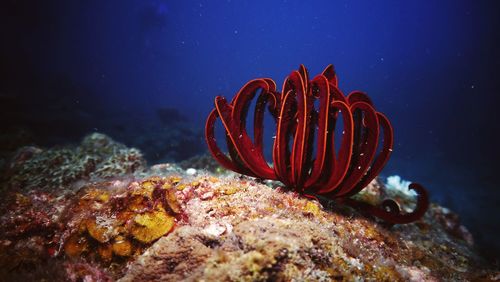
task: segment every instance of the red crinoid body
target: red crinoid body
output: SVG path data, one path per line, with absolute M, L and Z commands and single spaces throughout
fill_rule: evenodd
M 302 64 L 298 71 L 293 71 L 285 80 L 281 93 L 277 91 L 275 82 L 271 79 L 265 78 L 252 80 L 243 86 L 229 104 L 224 97 L 219 96 L 215 97 L 215 108 L 208 117 L 205 130 L 207 144 L 212 155 L 223 167 L 245 175 L 263 179 L 279 180 L 288 187 L 306 195 L 321 195 L 361 209 L 390 223 L 408 223 L 418 219 L 426 212 L 428 205 L 427 191 L 420 185 L 414 183 L 409 187 L 418 193 L 416 209 L 411 213 L 401 214 L 397 203 L 392 200 L 385 200 L 380 208 L 348 198 L 363 189 L 378 175 L 390 156 L 393 144 L 393 131 L 389 121 L 383 114 L 375 110 L 372 102 L 364 92 L 354 91 L 345 97 L 338 87 L 338 81 L 333 66 L 329 65 L 321 74 L 310 80 L 306 69 Z M 273 146 L 273 164 L 272 168 L 265 160 L 263 150 L 263 124 L 266 105 L 276 123 L 276 134 Z M 216 119 L 220 118 L 225 129 L 229 158 L 217 146 L 214 134 L 214 127 Z M 253 143 L 247 133 L 246 126 L 247 115 L 251 102 L 258 93 L 253 123 L 254 137 Z M 335 131 L 340 125 L 343 130 L 341 134 Z M 383 139 L 379 150 L 379 139 Z M 342 119 L 341 125 L 336 123 Z

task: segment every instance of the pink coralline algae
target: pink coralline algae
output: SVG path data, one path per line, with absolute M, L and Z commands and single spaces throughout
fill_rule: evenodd
M 498 280 L 499 272 L 474 251 L 472 237 L 453 212 L 432 203 L 427 213 L 419 220 L 410 224 L 396 225 L 389 229 L 384 225 L 363 216 L 357 210 L 337 205 L 325 206 L 314 200 L 304 198 L 297 192 L 273 188 L 253 179 L 228 173 L 219 175 L 195 166 L 196 173 L 173 164 L 159 164 L 145 170 L 126 175 L 120 174 L 112 179 L 79 179 L 76 183 L 41 189 L 31 189 L 16 181 L 16 185 L 2 184 L 0 208 L 0 281 L 269 281 L 431 281 Z M 389 190 L 377 178 L 355 196 L 358 200 L 375 204 L 381 202 Z M 414 198 L 403 193 L 388 195 L 398 199 L 402 210 L 411 210 L 415 204 Z M 205 163 L 193 160 L 192 164 Z

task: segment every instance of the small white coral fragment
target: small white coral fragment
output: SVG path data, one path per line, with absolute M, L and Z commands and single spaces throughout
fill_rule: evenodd
M 409 189 L 409 184 L 410 186 L 411 182 L 403 179 L 398 175 L 388 176 L 385 185 L 387 189 L 392 190 L 396 190 L 410 197 L 415 196 L 417 195 L 415 191 Z

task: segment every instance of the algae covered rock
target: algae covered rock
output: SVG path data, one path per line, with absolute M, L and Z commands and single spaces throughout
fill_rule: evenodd
M 131 233 L 134 238 L 139 241 L 145 243 L 149 243 L 159 238 L 164 235 L 171 230 L 174 225 L 174 217 L 168 215 L 163 209 L 159 209 L 154 211 L 142 214 L 135 215 L 133 220 L 134 224 L 131 228 Z
M 22 147 L 10 162 L 7 172 L 8 177 L 6 181 L 8 187 L 19 188 L 25 190 L 36 188 L 43 189 L 69 188 L 72 183 L 83 180 L 112 178 L 129 174 L 144 170 L 146 163 L 140 151 L 134 148 L 128 148 L 123 144 L 116 142 L 106 135 L 98 133 L 94 133 L 85 137 L 78 146 L 57 147 L 45 150 L 31 147 Z
M 209 176 L 201 176 L 188 183 L 178 192 L 189 220 L 188 225 L 178 227 L 168 236 L 157 241 L 130 266 L 120 281 L 150 281 L 163 279 L 181 281 L 387 281 L 421 281 L 495 279 L 497 272 L 473 251 L 469 243 L 449 233 L 442 223 L 440 207 L 433 204 L 424 218 L 413 224 L 395 226 L 391 229 L 359 214 L 355 210 L 347 209 L 334 204 L 324 205 L 282 190 L 276 190 L 250 180 L 232 178 L 220 179 Z M 370 201 L 382 201 L 384 193 L 382 181 L 370 183 Z M 410 197 L 403 200 L 410 205 L 415 200 Z M 186 261 L 192 266 L 186 268 Z
M 221 177 L 201 171 L 190 175 L 174 164 L 160 164 L 155 169 L 129 177 L 95 181 L 84 181 L 79 190 L 68 193 L 59 189 L 26 192 L 22 189 L 7 193 L 0 207 L 0 276 L 10 278 L 16 273 L 33 273 L 29 265 L 42 265 L 46 269 L 64 269 L 56 275 L 65 279 L 83 280 L 87 277 L 126 281 L 362 281 L 402 281 L 477 280 L 494 281 L 500 272 L 474 252 L 472 238 L 453 212 L 433 203 L 424 218 L 412 224 L 388 227 L 351 209 L 332 202 L 317 202 L 281 188 L 277 189 L 248 178 L 229 175 Z M 403 208 L 411 208 L 415 200 L 412 195 L 393 191 L 386 191 L 382 181 L 374 181 L 358 198 L 376 204 L 383 200 L 387 193 L 397 194 Z M 102 146 L 107 147 L 105 140 L 97 139 Z
M 89 256 L 96 256 L 105 262 L 111 262 L 117 257 L 130 257 L 139 252 L 156 240 L 170 232 L 178 220 L 177 215 L 181 212 L 181 208 L 175 197 L 175 183 L 178 183 L 178 177 L 162 177 L 154 176 L 137 181 L 132 181 L 123 183 L 115 181 L 94 183 L 88 187 L 83 187 L 79 193 L 79 197 L 67 212 L 72 215 L 68 222 L 69 226 L 74 226 L 71 236 L 65 244 L 65 254 L 71 257 L 84 255 Z M 170 195 L 167 201 L 165 195 Z M 175 202 L 175 208 L 170 206 Z
M 131 255 L 133 250 L 133 246 L 131 242 L 123 236 L 119 236 L 114 239 L 114 243 L 112 245 L 112 252 L 118 256 L 127 257 Z

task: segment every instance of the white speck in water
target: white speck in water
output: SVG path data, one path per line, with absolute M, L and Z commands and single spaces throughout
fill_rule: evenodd
M 273 136 L 272 139 L 276 139 L 276 136 Z
M 343 133 L 342 134 L 344 135 L 345 134 L 345 130 L 341 132 Z
M 362 169 L 361 168 L 361 166 L 358 166 L 358 170 Z
M 394 150 L 391 148 L 387 149 L 391 152 Z
M 191 176 L 196 174 L 197 172 L 197 170 L 193 168 L 189 168 L 186 170 L 186 174 L 188 175 L 192 175 Z
M 238 34 L 238 30 L 234 30 L 234 34 Z
M 240 134 L 239 136 L 240 140 L 242 138 L 242 134 Z

